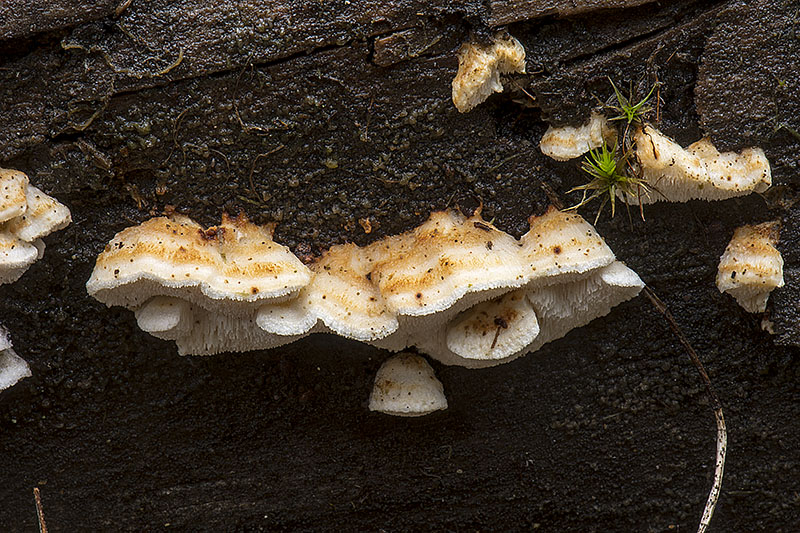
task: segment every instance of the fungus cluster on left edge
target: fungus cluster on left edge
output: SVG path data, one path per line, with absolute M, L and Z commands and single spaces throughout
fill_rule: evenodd
M 71 221 L 71 216 L 68 208 L 29 183 L 29 177 L 20 171 L 0 168 L 0 285 L 17 281 L 33 263 L 42 258 L 45 247 L 42 238 L 53 232 L 65 228 Z M 0 327 L 0 391 L 10 387 L 23 378 L 32 375 L 26 362 L 12 350 L 8 332 Z

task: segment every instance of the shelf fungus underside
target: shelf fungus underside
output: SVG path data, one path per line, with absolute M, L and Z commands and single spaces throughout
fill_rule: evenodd
M 469 218 L 454 211 L 435 212 L 419 228 L 360 247 L 350 244 L 333 246 L 307 268 L 285 247 L 272 241 L 272 231 L 253 225 L 243 217 L 224 217 L 221 226 L 205 229 L 186 217 L 156 218 L 119 232 L 100 255 L 87 286 L 88 292 L 103 303 L 134 309 L 139 327 L 157 337 L 175 341 L 181 354 L 203 355 L 229 351 L 248 351 L 280 346 L 316 332 L 333 333 L 396 352 L 412 346 L 444 363 L 475 368 L 508 362 L 610 311 L 612 307 L 637 295 L 643 284 L 636 274 L 619 262 L 592 226 L 577 215 L 551 209 L 542 216 L 530 217 L 530 229 L 519 241 L 483 220 L 478 212 Z
M 732 238 L 720 259 L 716 281 L 719 291 L 730 294 L 747 311 L 753 313 L 764 312 L 771 291 L 784 285 L 782 256 L 775 246 L 779 238 L 780 222 L 774 221 L 751 226 L 747 225 L 736 229 Z

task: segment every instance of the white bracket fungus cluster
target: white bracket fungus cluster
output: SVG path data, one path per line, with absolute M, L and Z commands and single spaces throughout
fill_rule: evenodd
M 604 142 L 609 146 L 613 146 L 616 141 L 616 131 L 610 127 L 606 118 L 601 114 L 593 112 L 589 121 L 580 127 L 568 126 L 556 127 L 550 126 L 543 136 L 540 142 L 540 149 L 542 153 L 558 161 L 564 161 L 576 158 L 591 150 L 602 146 Z
M 650 125 L 636 128 L 634 135 L 636 160 L 641 164 L 642 177 L 651 190 L 642 190 L 639 196 L 627 196 L 619 191 L 617 196 L 628 204 L 647 204 L 659 201 L 680 202 L 696 199 L 711 201 L 764 192 L 771 184 L 771 168 L 763 151 L 759 148 L 746 148 L 739 153 L 731 152 L 720 153 L 706 137 L 684 148 Z M 590 121 L 579 127 L 568 126 L 548 129 L 540 141 L 540 149 L 545 155 L 560 161 L 572 159 L 603 145 L 613 146 L 616 142 L 616 132 L 609 125 L 604 116 L 593 112 Z
M 180 353 L 199 355 L 270 348 L 291 342 L 311 333 L 330 332 L 397 352 L 413 345 L 443 363 L 475 368 L 508 362 L 608 312 L 614 306 L 637 295 L 643 285 L 637 275 L 618 261 L 594 229 L 579 216 L 550 209 L 545 215 L 530 218 L 530 231 L 518 240 L 492 226 L 477 213 L 468 218 L 454 211 L 434 212 L 427 222 L 412 231 L 383 239 L 363 248 L 350 244 L 333 246 L 308 268 L 285 247 L 272 241 L 272 229 L 255 226 L 243 217 L 224 217 L 221 225 L 206 230 L 186 217 L 156 218 L 118 233 L 98 258 L 86 290 L 106 305 L 120 305 L 135 310 L 138 326 L 157 337 L 176 341 Z
M 0 327 L 0 391 L 8 389 L 22 379 L 31 376 L 31 372 L 29 367 L 25 360 L 18 356 L 12 348 L 8 333 L 4 328 Z
M 30 184 L 27 175 L 16 170 L 0 169 L 0 285 L 13 282 L 20 278 L 29 267 L 43 255 L 45 246 L 41 238 L 65 227 L 72 221 L 68 208 Z
M 518 40 L 507 34 L 499 34 L 494 36 L 491 44 L 485 45 L 469 42 L 463 44 L 458 52 L 459 64 L 458 72 L 452 83 L 452 99 L 457 109 L 464 114 L 486 100 L 494 92 L 503 92 L 503 86 L 500 78 L 501 74 L 520 73 L 525 73 L 525 50 Z
M 716 281 L 718 289 L 733 296 L 746 311 L 753 313 L 764 312 L 769 295 L 773 289 L 784 286 L 783 261 L 780 253 L 775 247 L 779 239 L 780 224 L 777 220 L 756 225 L 746 225 L 736 229 L 732 238 L 720 259 Z
M 641 195 L 641 203 L 652 203 L 660 200 L 683 202 L 693 199 L 712 201 L 747 195 L 753 192 L 762 193 L 771 186 L 771 168 L 763 151 L 759 148 L 746 148 L 741 153 L 729 152 L 720 153 L 706 137 L 684 148 L 648 124 L 635 132 L 636 156 L 642 167 L 643 177 L 654 191 Z M 639 203 L 639 198 L 622 198 L 629 203 Z

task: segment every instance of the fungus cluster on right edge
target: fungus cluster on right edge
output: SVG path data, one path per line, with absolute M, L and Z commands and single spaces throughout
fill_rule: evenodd
M 775 246 L 779 240 L 780 224 L 777 220 L 756 225 L 746 225 L 736 229 L 732 238 L 720 259 L 716 281 L 719 291 L 730 294 L 747 311 L 753 313 L 764 312 L 771 291 L 784 285 L 783 270 L 783 260 L 780 253 Z
M 121 305 L 135 311 L 139 327 L 158 337 L 176 341 L 180 354 L 211 354 L 226 351 L 243 351 L 275 347 L 316 332 L 329 332 L 398 352 L 412 346 L 444 363 L 476 368 L 506 363 L 608 312 L 614 306 L 638 294 L 643 285 L 637 275 L 617 260 L 594 228 L 579 216 L 552 209 L 530 220 L 530 231 L 518 240 L 492 226 L 477 213 L 468 217 L 454 211 L 434 212 L 427 222 L 414 230 L 361 247 L 350 244 L 333 246 L 307 269 L 287 248 L 272 241 L 272 229 L 255 226 L 243 217 L 225 217 L 221 226 L 205 229 L 186 217 L 156 218 L 118 233 L 99 257 L 87 287 L 89 294 L 109 305 Z

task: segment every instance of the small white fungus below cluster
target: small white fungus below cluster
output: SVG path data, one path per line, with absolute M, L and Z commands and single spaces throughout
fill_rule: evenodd
M 439 410 L 446 409 L 448 405 L 444 392 L 442 383 L 436 378 L 433 368 L 421 356 L 409 353 L 401 353 L 387 359 L 381 366 L 376 375 L 373 388 L 369 400 L 369 410 L 391 415 L 408 417 L 423 416 Z

